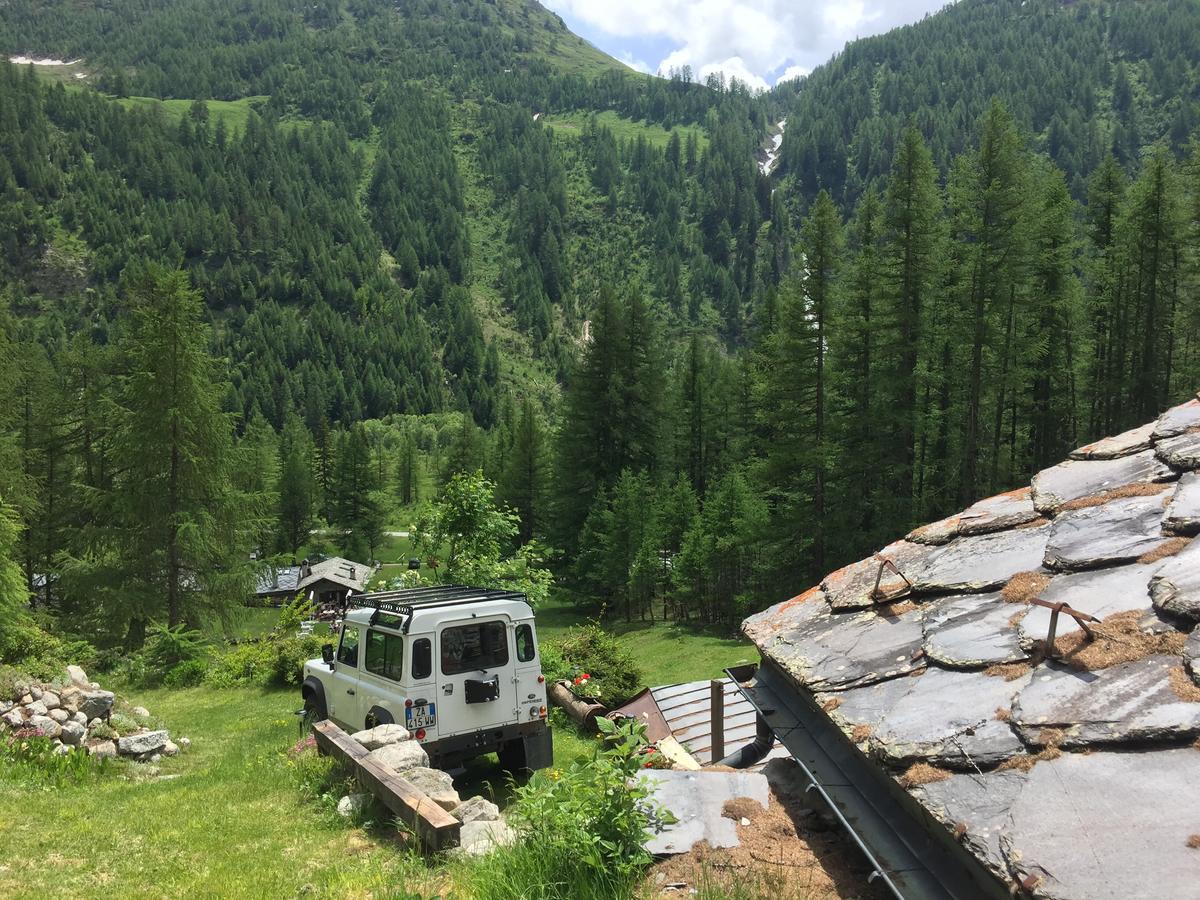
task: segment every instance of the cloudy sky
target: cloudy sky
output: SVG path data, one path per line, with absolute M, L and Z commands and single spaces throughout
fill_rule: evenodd
M 670 69 L 690 65 L 695 77 L 701 78 L 717 70 L 735 76 L 758 88 L 766 88 L 788 78 L 807 73 L 855 38 L 873 35 L 919 19 L 945 5 L 948 0 L 540 0 L 546 6 L 561 15 L 571 29 L 611 55 L 640 70 L 666 74 Z

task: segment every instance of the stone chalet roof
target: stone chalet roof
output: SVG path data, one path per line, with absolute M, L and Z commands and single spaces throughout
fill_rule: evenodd
M 256 591 L 260 595 L 283 593 L 292 594 L 302 592 L 319 581 L 327 581 L 357 592 L 364 592 L 373 570 L 371 566 L 338 557 L 332 557 L 307 567 L 307 572 L 304 565 L 279 567 L 269 570 L 260 577 Z
M 918 529 L 873 556 L 828 575 L 817 587 L 744 620 L 743 631 L 798 690 L 809 692 L 825 714 L 1001 880 L 1038 896 L 1064 898 L 1200 897 L 1200 748 L 1200 552 L 1200 432 L 1200 399 L 1171 409 L 1153 423 L 1078 449 L 1068 460 L 1036 475 L 1030 487 L 989 498 L 950 518 Z M 1036 601 L 1068 606 L 1091 617 L 1092 640 L 1069 613 L 1058 613 L 1053 651 L 1046 652 L 1052 610 Z

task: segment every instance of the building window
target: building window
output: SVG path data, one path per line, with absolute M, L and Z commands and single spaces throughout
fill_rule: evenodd
M 350 667 L 357 668 L 358 660 L 359 628 L 350 626 L 344 626 L 337 656 L 338 662 Z
M 517 660 L 521 662 L 529 662 L 534 659 L 536 652 L 536 646 L 531 626 L 527 624 L 522 624 L 517 627 L 515 639 Z
M 414 641 L 413 648 L 412 677 L 416 680 L 421 680 L 430 677 L 432 673 L 432 650 L 431 641 L 427 638 L 421 638 Z
M 403 637 L 370 629 L 367 634 L 365 661 L 366 670 L 375 675 L 395 681 L 401 681 L 403 677 Z
M 446 628 L 440 635 L 441 669 L 444 675 L 483 671 L 504 666 L 508 663 L 507 628 L 503 622 L 493 621 Z

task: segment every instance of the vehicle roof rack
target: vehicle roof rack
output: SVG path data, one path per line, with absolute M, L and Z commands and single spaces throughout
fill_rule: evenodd
M 412 615 L 416 609 L 438 608 L 490 600 L 508 600 L 528 602 L 525 594 L 518 591 L 457 585 L 439 586 L 367 593 L 347 598 L 344 610 L 369 608 L 375 610 L 369 623 L 374 625 L 381 613 L 389 613 L 406 617 L 401 630 L 407 634 Z

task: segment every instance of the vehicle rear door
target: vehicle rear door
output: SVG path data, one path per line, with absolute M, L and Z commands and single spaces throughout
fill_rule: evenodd
M 437 633 L 438 715 L 438 738 L 487 729 L 515 721 L 517 708 L 514 679 L 514 657 L 511 645 L 511 628 L 506 616 L 448 622 L 440 626 Z

